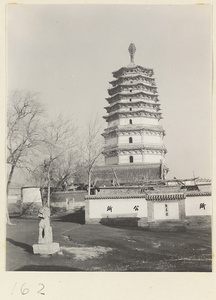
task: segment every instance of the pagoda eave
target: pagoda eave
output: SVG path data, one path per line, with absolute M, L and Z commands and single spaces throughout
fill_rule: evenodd
M 123 147 L 109 148 L 104 148 L 103 152 L 101 152 L 105 155 L 109 156 L 113 156 L 121 154 L 141 154 L 145 153 L 158 154 L 165 154 L 167 153 L 167 149 L 162 147 L 150 147 L 152 146 L 138 147 L 139 146 L 131 148 L 127 147 Z
M 153 94 L 151 94 L 141 91 L 143 92 L 127 93 L 119 93 L 111 97 L 105 98 L 108 102 L 108 103 L 112 103 L 122 99 L 130 99 L 131 97 L 135 97 L 148 100 L 155 101 L 160 101 L 157 99 L 157 95 Z M 151 98 L 148 98 L 149 97 Z
M 139 134 L 141 135 L 143 133 L 153 134 L 165 136 L 166 135 L 165 130 L 154 130 L 142 128 L 140 129 L 136 129 L 132 127 L 131 128 L 125 129 L 115 130 L 107 132 L 102 133 L 101 135 L 104 137 L 108 138 L 110 136 L 112 137 L 121 135 L 130 134 Z
M 117 78 L 120 76 L 118 75 L 125 71 L 129 71 L 134 70 L 140 71 L 140 70 L 148 73 L 149 74 L 145 74 L 150 77 L 153 75 L 154 75 L 153 69 L 149 68 L 145 68 L 141 66 L 137 65 L 133 65 L 129 67 L 123 67 L 116 71 L 112 72 L 113 76 L 116 78 Z
M 114 113 L 111 115 L 107 116 L 103 116 L 103 117 L 107 122 L 121 118 L 127 118 L 138 117 L 142 117 L 153 118 L 162 119 L 161 113 L 155 112 L 150 112 L 142 110 L 141 110 L 137 112 L 120 112 Z
M 146 88 L 144 89 L 143 87 L 142 90 L 144 91 L 148 94 L 158 95 L 158 92 L 155 90 L 158 88 L 146 85 L 142 83 L 134 83 L 133 85 L 123 84 L 118 85 L 120 86 L 110 88 L 109 87 L 108 92 L 110 96 L 123 92 L 124 94 L 125 89 L 130 89 L 132 88 L 136 90 L 139 90 L 141 86 Z M 149 89 L 150 91 L 147 90 Z
M 108 113 L 115 110 L 116 109 L 123 107 L 129 107 L 127 106 L 134 107 L 147 107 L 152 108 L 157 110 L 161 110 L 160 108 L 160 104 L 158 103 L 154 103 L 154 104 L 138 100 L 140 101 L 134 101 L 130 103 L 126 103 L 120 102 L 114 103 L 113 105 L 105 106 L 104 109 L 106 109 Z
M 158 132 L 165 132 L 165 131 L 161 125 L 131 125 L 127 124 L 129 125 L 123 125 L 110 127 L 105 129 L 105 133 L 109 133 L 115 131 L 125 131 L 133 129 L 134 130 L 146 130 Z

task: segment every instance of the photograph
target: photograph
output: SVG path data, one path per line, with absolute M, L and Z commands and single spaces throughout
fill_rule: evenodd
M 51 272 L 175 272 L 212 273 L 212 170 L 213 166 L 212 149 L 212 87 L 213 70 L 212 5 L 93 4 L 7 4 L 6 9 L 6 111 L 6 194 L 6 271 Z M 37 288 L 43 294 L 43 284 Z

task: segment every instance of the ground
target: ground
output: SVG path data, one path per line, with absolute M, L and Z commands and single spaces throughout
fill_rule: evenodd
M 53 255 L 43 256 L 33 254 L 32 249 L 32 245 L 37 243 L 38 235 L 38 228 L 39 220 L 35 217 L 17 217 L 11 219 L 15 226 L 8 225 L 7 230 L 6 271 L 105 271 L 148 272 L 211 272 L 212 253 L 211 248 L 211 230 L 207 227 L 196 227 L 188 228 L 186 232 L 171 232 L 149 231 L 136 227 L 111 227 L 99 224 L 97 225 L 88 225 L 84 224 L 83 215 L 69 214 L 70 215 L 51 218 L 51 224 L 53 229 L 54 241 L 60 244 L 60 252 Z

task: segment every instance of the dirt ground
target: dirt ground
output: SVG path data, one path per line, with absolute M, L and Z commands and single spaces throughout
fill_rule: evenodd
M 60 243 L 60 252 L 53 255 L 42 256 L 33 254 L 32 249 L 32 245 L 37 243 L 39 219 L 33 217 L 23 218 L 12 218 L 12 222 L 17 225 L 7 227 L 6 269 L 8 271 L 92 271 L 161 272 L 211 272 L 212 265 L 211 236 L 211 232 L 210 228 L 190 228 L 185 232 L 159 232 L 149 231 L 136 227 L 110 227 L 102 225 L 85 225 L 82 218 L 73 214 L 63 217 L 58 217 L 52 218 L 51 223 L 53 229 L 54 241 Z

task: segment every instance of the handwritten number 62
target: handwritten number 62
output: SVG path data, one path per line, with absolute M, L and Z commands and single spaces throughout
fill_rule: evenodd
M 20 289 L 21 294 L 24 295 L 28 294 L 30 290 L 28 289 L 30 288 L 25 287 L 26 283 L 23 283 Z M 38 285 L 42 287 L 37 291 L 38 294 L 45 295 L 45 294 L 46 293 L 42 292 L 43 291 L 45 287 L 44 284 L 40 283 Z M 18 284 L 16 283 L 15 283 L 12 293 L 13 295 L 16 285 Z

